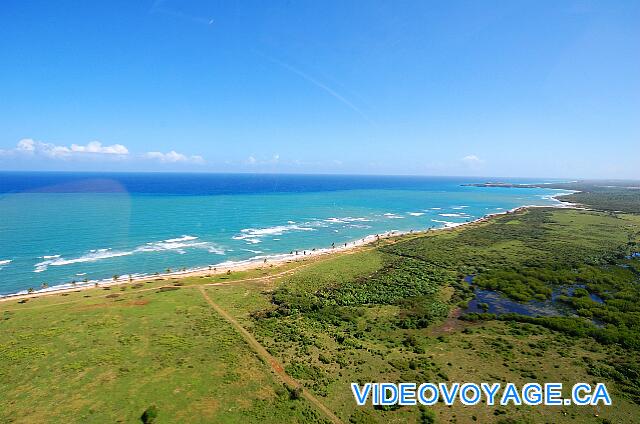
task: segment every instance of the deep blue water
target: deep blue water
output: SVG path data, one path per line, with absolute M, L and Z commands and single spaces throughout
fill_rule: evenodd
M 46 283 L 50 286 L 74 281 L 110 279 L 113 275 L 145 274 L 255 259 L 260 259 L 297 250 L 329 247 L 331 243 L 342 244 L 373 234 L 394 230 L 404 231 L 450 226 L 524 205 L 552 205 L 558 203 L 549 196 L 559 194 L 556 190 L 470 187 L 461 184 L 497 179 L 487 178 L 284 175 L 215 174 L 32 173 L 0 173 L 0 294 L 14 293 Z M 537 182 L 509 179 L 514 182 Z
M 304 175 L 276 174 L 224 174 L 172 173 L 87 173 L 51 172 L 0 172 L 0 193 L 114 193 L 184 195 L 254 194 L 269 193 L 295 193 L 375 189 L 400 190 L 422 190 L 439 187 L 448 191 L 464 192 L 469 190 L 460 184 L 484 182 L 492 178 L 454 177 L 384 176 Z M 538 182 L 542 180 L 517 179 L 509 179 L 509 181 L 523 183 Z

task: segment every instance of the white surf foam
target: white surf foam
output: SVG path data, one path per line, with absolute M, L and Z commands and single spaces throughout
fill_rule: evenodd
M 77 258 L 67 259 L 64 258 L 59 255 L 54 255 L 53 259 L 48 259 L 40 262 L 34 265 L 34 272 L 38 273 L 47 270 L 49 266 L 61 266 L 78 263 L 93 262 L 104 259 L 131 255 L 134 252 L 122 251 L 113 251 L 110 249 L 97 249 Z
M 331 223 L 342 223 L 363 222 L 370 222 L 371 220 L 367 218 L 361 217 L 344 217 L 340 218 L 334 217 L 332 217 L 327 219 L 324 221 Z
M 0 260 L 0 269 L 1 271 L 4 267 L 4 265 L 7 265 L 11 263 L 13 261 L 11 260 Z
M 421 216 L 425 214 L 424 212 L 408 212 L 409 215 L 419 217 L 417 216 Z
M 366 229 L 373 228 L 369 225 L 359 224 L 348 224 L 343 227 L 349 228 L 353 228 Z
M 157 242 L 150 242 L 143 246 L 137 248 L 131 253 L 146 252 L 153 252 L 170 250 L 174 250 L 180 254 L 185 254 L 186 250 L 184 249 L 196 248 L 208 250 L 211 253 L 220 254 L 224 254 L 224 250 L 218 246 L 210 242 L 202 241 L 194 241 L 199 239 L 195 236 L 184 235 L 183 237 L 169 239 Z
M 253 244 L 258 244 L 262 242 L 262 240 L 261 239 L 253 238 L 238 238 L 234 237 L 234 239 L 240 240 L 244 240 L 246 243 Z
M 199 237 L 187 235 L 183 235 L 182 237 L 164 240 L 164 242 L 171 243 L 182 242 L 187 241 L 199 239 L 197 238 Z
M 393 213 L 385 213 L 384 216 L 389 219 L 404 219 L 404 217 Z
M 437 220 L 433 219 L 431 221 L 444 224 L 444 225 L 446 228 L 450 228 L 458 226 L 465 224 L 463 223 L 459 223 L 441 220 Z
M 131 250 L 114 250 L 110 248 L 96 249 L 90 250 L 87 254 L 74 258 L 65 258 L 60 255 L 50 255 L 40 257 L 44 260 L 34 265 L 34 272 L 39 273 L 47 270 L 49 266 L 62 266 L 80 263 L 94 262 L 107 259 L 133 255 L 138 253 L 168 251 L 175 251 L 180 254 L 185 254 L 187 249 L 203 249 L 215 254 L 224 255 L 226 250 L 213 243 L 204 241 L 195 241 L 199 237 L 187 235 L 177 238 L 173 238 L 156 242 L 150 242 Z
M 278 236 L 288 232 L 297 231 L 315 231 L 315 229 L 309 226 L 303 226 L 296 224 L 289 224 L 287 225 L 281 225 L 263 228 L 248 228 L 240 230 L 240 234 L 237 234 L 231 238 L 237 240 L 242 240 L 251 244 L 256 244 L 261 242 L 263 237 L 270 236 Z
M 259 250 L 245 249 L 241 249 L 241 250 L 256 254 L 260 254 L 264 252 Z

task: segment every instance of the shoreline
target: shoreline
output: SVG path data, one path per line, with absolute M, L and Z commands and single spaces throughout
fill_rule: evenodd
M 513 208 L 505 211 L 489 213 L 473 220 L 459 223 L 451 223 L 445 224 L 441 227 L 407 231 L 391 230 L 383 233 L 368 235 L 362 238 L 344 243 L 332 248 L 315 248 L 296 251 L 292 254 L 278 254 L 238 261 L 231 261 L 173 272 L 153 274 L 125 274 L 117 279 L 92 280 L 85 282 L 59 284 L 29 293 L 22 292 L 0 295 L 0 302 L 15 300 L 29 299 L 53 295 L 143 282 L 158 279 L 166 280 L 173 278 L 181 279 L 191 277 L 214 276 L 231 272 L 255 270 L 265 266 L 279 266 L 289 263 L 325 255 L 344 253 L 370 244 L 376 241 L 412 234 L 418 235 L 436 231 L 445 231 L 463 227 L 468 225 L 487 221 L 495 217 L 518 212 L 531 208 L 579 208 L 579 205 L 557 199 L 557 197 L 573 193 L 561 193 L 547 197 L 559 203 L 552 205 L 525 205 Z

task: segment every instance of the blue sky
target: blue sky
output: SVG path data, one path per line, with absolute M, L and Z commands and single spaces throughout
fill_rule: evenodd
M 542 1 L 478 1 L 458 2 L 404 1 L 192 1 L 188 0 L 64 2 L 4 0 L 0 5 L 0 169 L 237 172 L 274 172 L 570 177 L 640 178 L 640 2 Z

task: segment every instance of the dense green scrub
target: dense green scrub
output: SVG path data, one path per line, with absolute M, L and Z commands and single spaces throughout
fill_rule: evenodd
M 376 249 L 339 256 L 287 278 L 274 290 L 265 294 L 271 303 L 265 308 L 254 312 L 252 330 L 271 352 L 282 360 L 288 373 L 304 383 L 305 387 L 326 400 L 345 421 L 366 422 L 391 418 L 412 421 L 421 415 L 432 416 L 429 410 L 411 409 L 359 410 L 355 408 L 348 381 L 379 381 L 383 375 L 390 381 L 425 381 L 447 378 L 441 368 L 427 353 L 430 342 L 423 338 L 412 336 L 411 332 L 441 321 L 449 311 L 449 303 L 442 288 L 456 281 L 456 274 L 433 267 L 425 267 L 421 261 L 407 259 L 381 252 Z
M 404 309 L 408 309 L 421 326 L 425 327 L 435 319 L 442 318 L 448 314 L 448 306 L 437 298 L 442 285 L 447 285 L 455 281 L 455 274 L 432 266 L 427 266 L 421 261 L 409 258 L 400 258 L 389 255 L 383 255 L 384 266 L 370 275 L 356 277 L 352 280 L 337 284 L 332 282 L 316 291 L 299 290 L 295 285 L 285 285 L 273 292 L 273 302 L 278 308 L 270 313 L 271 316 L 282 316 L 294 313 L 308 313 L 327 317 L 333 314 L 343 315 L 346 308 L 379 305 L 401 305 Z
M 459 230 L 407 237 L 395 243 L 383 243 L 376 249 L 380 262 L 377 269 L 342 278 L 344 268 L 367 256 L 362 254 L 336 261 L 308 281 L 290 278 L 269 294 L 271 306 L 255 313 L 254 332 L 315 392 L 335 402 L 340 398 L 335 390 L 349 378 L 361 381 L 373 372 L 370 367 L 381 359 L 398 355 L 405 359 L 387 359 L 382 375 L 393 376 L 392 381 L 414 381 L 445 380 L 450 377 L 431 356 L 439 341 L 427 336 L 429 328 L 437 328 L 449 311 L 474 297 L 472 290 L 463 279 L 474 275 L 474 284 L 521 302 L 549 300 L 553 292 L 560 293 L 554 301 L 567 305 L 569 316 L 537 318 L 519 315 L 470 314 L 461 318 L 467 322 L 493 320 L 508 323 L 516 334 L 524 327 L 530 335 L 540 331 L 527 326 L 550 329 L 546 343 L 558 342 L 566 351 L 570 345 L 589 346 L 598 341 L 604 350 L 614 349 L 616 356 L 594 358 L 583 354 L 581 369 L 594 377 L 615 381 L 620 395 L 640 404 L 639 366 L 640 304 L 634 300 L 640 298 L 640 260 L 627 258 L 640 248 L 640 216 L 535 207 L 523 212 L 509 214 Z M 401 407 L 398 411 L 379 411 L 376 419 L 389 419 L 385 414 L 403 415 L 409 412 Z M 371 420 L 376 414 L 357 409 L 350 417 L 356 422 L 365 415 Z M 592 293 L 602 299 L 602 303 L 591 298 Z M 379 375 L 372 381 L 381 381 Z
M 577 337 L 591 337 L 603 344 L 618 344 L 631 350 L 626 360 L 620 360 L 611 366 L 623 373 L 612 373 L 622 381 L 635 401 L 640 403 L 640 369 L 638 360 L 640 352 L 640 260 L 629 257 L 640 250 L 640 218 L 632 215 L 614 215 L 592 212 L 534 209 L 525 213 L 502 217 L 490 225 L 469 229 L 452 238 L 417 239 L 386 249 L 403 252 L 420 252 L 425 261 L 476 274 L 474 281 L 480 287 L 498 291 L 515 300 L 524 301 L 549 298 L 553 289 L 564 293 L 556 300 L 568 305 L 573 312 L 572 316 L 536 318 L 513 314 L 500 316 L 499 319 L 533 323 Z M 504 242 L 515 247 L 501 253 L 496 247 Z M 592 300 L 591 294 L 597 295 L 602 301 Z

